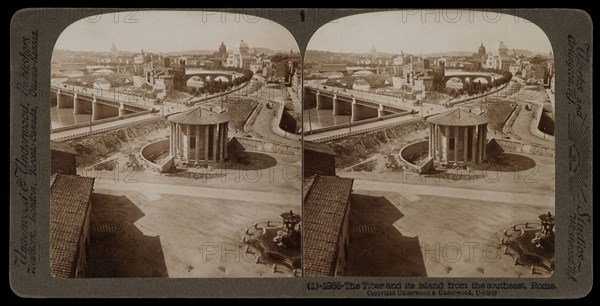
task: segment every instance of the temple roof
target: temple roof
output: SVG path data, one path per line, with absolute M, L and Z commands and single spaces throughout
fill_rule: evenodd
M 485 116 L 473 114 L 473 113 L 457 108 L 444 113 L 440 114 L 427 118 L 427 121 L 434 124 L 448 126 L 474 126 L 484 124 L 488 122 L 488 120 Z
M 169 117 L 168 120 L 175 123 L 187 125 L 211 125 L 223 123 L 229 121 L 229 118 L 227 116 L 206 110 L 199 107 L 194 109 L 177 114 Z

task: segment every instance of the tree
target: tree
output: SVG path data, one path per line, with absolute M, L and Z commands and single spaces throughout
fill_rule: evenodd
M 535 65 L 540 64 L 546 62 L 546 59 L 541 56 L 541 55 L 538 54 L 536 55 L 530 59 L 530 63 L 535 64 Z
M 275 54 L 271 59 L 272 62 L 275 63 L 287 60 L 289 57 L 288 55 L 282 54 Z

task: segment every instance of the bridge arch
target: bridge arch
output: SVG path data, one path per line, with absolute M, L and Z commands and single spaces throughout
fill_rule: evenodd
M 356 76 L 369 76 L 374 74 L 373 71 L 367 70 L 359 70 L 355 72 L 351 75 Z
M 231 81 L 228 78 L 222 75 L 218 76 L 217 75 L 214 79 L 214 81 L 221 81 L 225 83 Z
M 460 89 L 464 87 L 464 80 L 458 77 L 450 77 L 446 82 L 446 86 L 447 88 L 451 88 Z
M 204 72 L 198 72 L 186 73 L 185 78 L 186 82 L 192 78 L 200 78 L 205 82 L 216 81 L 220 80 L 223 82 L 231 82 L 235 77 L 236 76 L 232 73 L 218 72 L 211 72 L 208 71 Z
M 485 84 L 489 83 L 488 79 L 484 77 L 479 77 L 475 79 L 474 78 L 473 82 L 478 82 L 482 84 Z

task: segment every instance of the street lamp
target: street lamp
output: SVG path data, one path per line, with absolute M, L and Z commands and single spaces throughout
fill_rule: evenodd
M 484 113 L 483 112 L 483 108 L 482 106 L 484 98 L 487 102 L 487 96 L 485 97 L 480 99 L 480 114 Z
M 349 116 L 348 120 L 349 119 L 348 123 L 349 125 L 349 134 L 351 137 L 352 132 L 351 128 L 352 124 L 351 126 L 352 120 L 352 112 L 350 112 Z
M 89 113 L 90 117 L 89 116 L 89 121 L 90 135 L 92 132 L 92 120 L 93 110 L 91 109 L 89 110 L 87 110 L 86 113 Z M 92 103 L 92 107 L 93 109 L 93 105 Z

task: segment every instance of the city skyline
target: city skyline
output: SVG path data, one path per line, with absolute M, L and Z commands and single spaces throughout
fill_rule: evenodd
M 217 50 L 221 43 L 225 43 L 228 50 L 232 50 L 239 41 L 244 40 L 251 47 L 267 48 L 277 51 L 290 51 L 299 52 L 298 46 L 293 36 L 282 26 L 269 20 L 253 16 L 227 13 L 202 11 L 182 11 L 170 12 L 148 11 L 130 12 L 112 13 L 93 16 L 76 21 L 65 29 L 57 40 L 54 49 L 88 52 L 108 52 L 114 43 L 120 51 L 138 52 L 142 49 L 147 52 L 165 53 L 192 50 Z M 179 31 L 179 36 L 174 34 Z
M 410 10 L 359 14 L 342 18 L 328 23 L 319 28 L 313 35 L 308 43 L 307 50 L 353 53 L 368 53 L 371 47 L 375 46 L 379 52 L 392 53 L 426 54 L 433 53 L 470 51 L 475 52 L 482 42 L 489 52 L 498 48 L 499 42 L 503 42 L 511 49 L 522 49 L 537 53 L 548 53 L 553 49 L 546 35 L 537 25 L 521 18 L 506 14 L 488 13 L 477 11 L 455 10 Z

